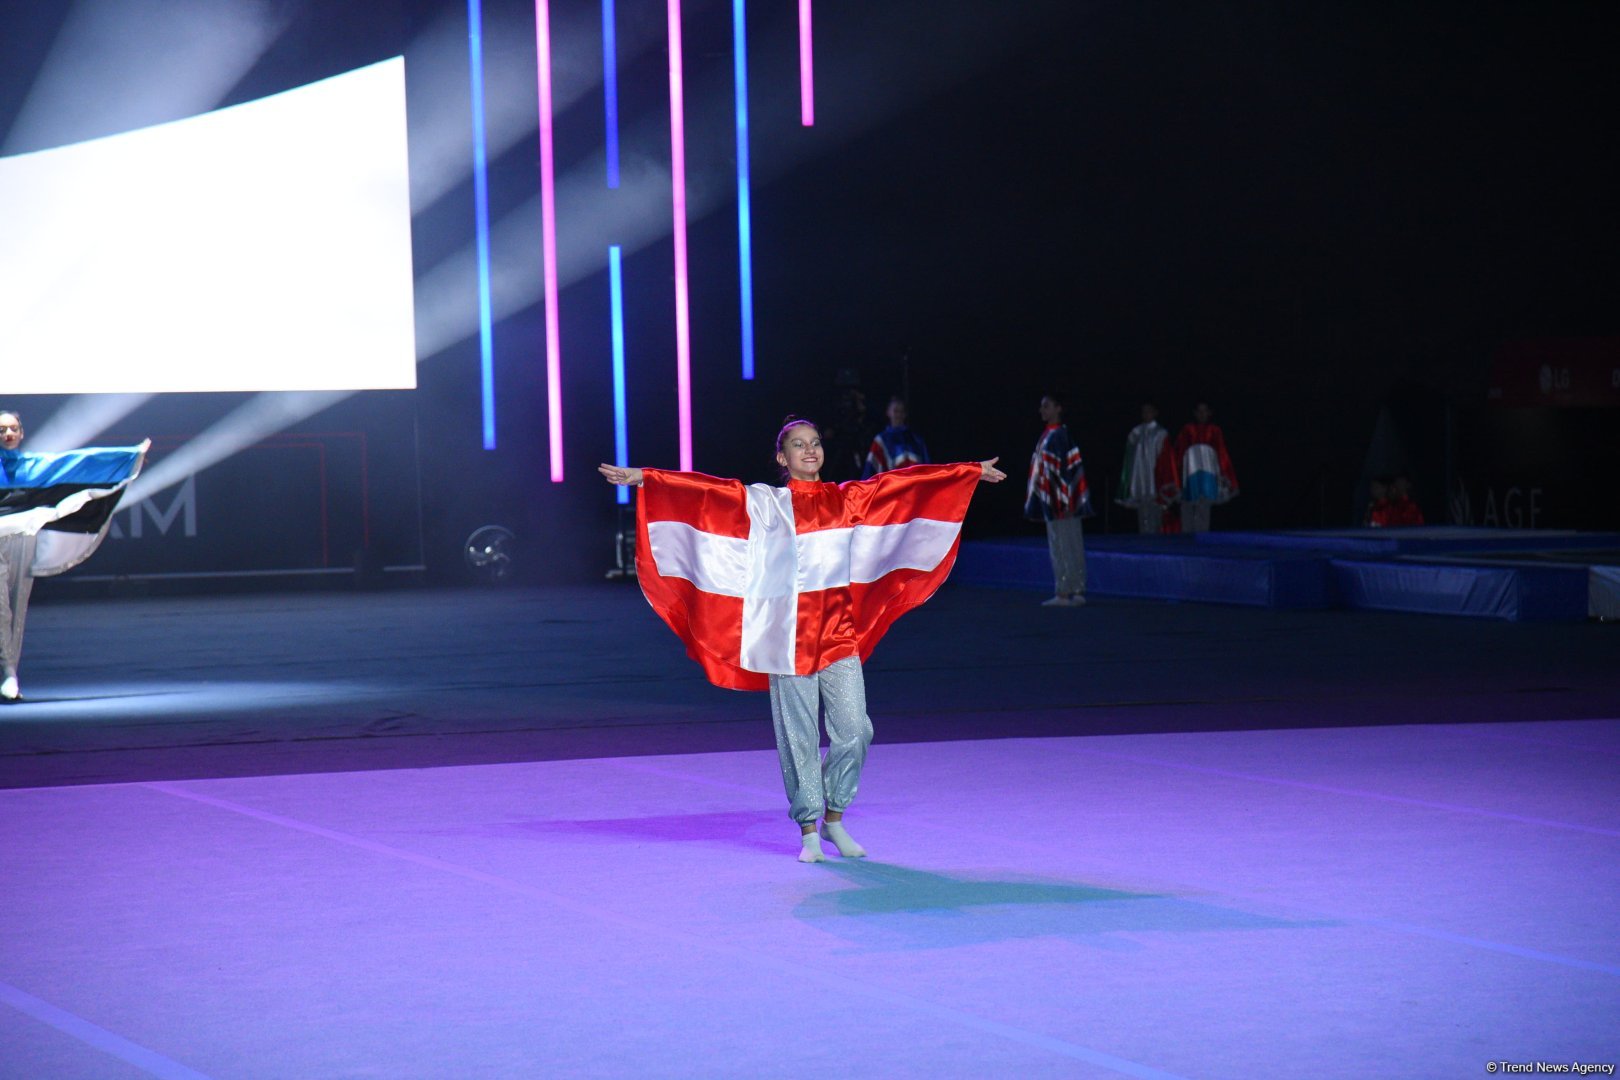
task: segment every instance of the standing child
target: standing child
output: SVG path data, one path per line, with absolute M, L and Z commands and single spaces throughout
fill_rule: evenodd
M 1063 403 L 1056 393 L 1047 393 L 1040 401 L 1039 414 L 1045 425 L 1032 457 L 1026 494 L 1025 516 L 1045 523 L 1055 580 L 1055 594 L 1042 605 L 1054 607 L 1076 607 L 1085 604 L 1086 570 L 1081 518 L 1092 513 L 1081 455 L 1063 423 Z
M 1162 531 L 1163 513 L 1166 504 L 1161 486 L 1161 455 L 1168 435 L 1167 430 L 1157 421 L 1158 409 L 1151 403 L 1145 403 L 1140 411 L 1141 422 L 1128 433 L 1120 484 L 1121 495 L 1118 501 L 1123 505 L 1134 508 L 1138 514 L 1139 532 L 1143 534 L 1158 534 Z
M 700 474 L 602 465 L 598 469 L 610 483 L 638 485 L 637 576 L 653 609 L 679 635 L 713 684 L 739 690 L 768 690 L 781 769 L 792 818 L 801 828 L 800 862 L 823 862 L 822 837 L 832 842 L 844 858 L 867 854 L 843 827 L 843 815 L 856 795 L 872 733 L 861 666 L 891 623 L 932 596 L 954 565 L 962 522 L 977 483 L 1006 479 L 994 462 L 910 467 L 839 485 L 819 481 L 825 457 L 819 429 L 809 420 L 790 417 L 777 434 L 775 457 L 784 485 L 750 484 Z M 820 712 L 824 712 L 829 748 L 820 755 Z

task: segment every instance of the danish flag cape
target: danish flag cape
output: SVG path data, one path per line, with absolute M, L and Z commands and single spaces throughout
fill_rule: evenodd
M 638 495 L 637 575 L 647 598 L 715 685 L 738 690 L 766 690 L 769 674 L 809 675 L 851 655 L 867 659 L 892 622 L 932 596 L 948 575 L 958 552 L 961 524 L 982 471 L 977 463 L 942 466 L 914 466 L 843 484 L 791 480 L 783 487 L 719 479 L 701 474 L 645 469 Z

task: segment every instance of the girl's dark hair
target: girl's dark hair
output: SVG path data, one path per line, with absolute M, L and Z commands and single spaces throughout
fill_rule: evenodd
M 789 431 L 796 427 L 803 426 L 808 426 L 820 437 L 821 433 L 819 426 L 816 422 L 808 418 L 790 414 L 784 418 L 775 441 L 775 453 L 780 454 L 784 453 L 785 440 Z M 778 464 L 779 479 L 786 481 L 789 477 L 789 473 L 786 467 Z

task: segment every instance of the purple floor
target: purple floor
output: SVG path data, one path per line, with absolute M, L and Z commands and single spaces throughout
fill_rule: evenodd
M 877 741 L 850 827 L 873 857 L 800 866 L 760 697 L 710 689 L 629 587 L 41 602 L 31 619 L 22 704 L 0 712 L 0 1078 L 877 1077 L 1473 1077 L 1494 1062 L 1614 1063 L 1620 1053 L 1620 677 L 1613 628 L 1097 600 L 1083 609 L 1042 609 L 1035 594 L 952 586 L 892 630 L 867 670 Z
M 769 752 L 753 751 L 0 791 L 6 870 L 0 897 L 0 1073 L 7 1077 L 1033 1076 L 1438 1077 L 1483 1075 L 1487 1061 L 1614 1062 L 1620 1009 L 1620 815 L 1615 798 L 1620 722 L 1593 721 L 959 741 L 876 747 L 852 828 L 873 857 L 799 866 Z

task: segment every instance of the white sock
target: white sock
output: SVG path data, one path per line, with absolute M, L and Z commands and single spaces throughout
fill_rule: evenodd
M 821 835 L 835 844 L 840 855 L 846 858 L 856 858 L 863 857 L 867 854 L 864 848 L 854 840 L 843 826 L 841 821 L 824 821 L 821 826 Z
M 0 697 L 10 700 L 15 700 L 19 698 L 20 692 L 18 681 L 15 676 L 6 676 L 0 684 Z
M 824 861 L 825 857 L 820 844 L 820 837 L 814 832 L 802 835 L 802 847 L 797 859 L 802 863 L 812 863 Z

